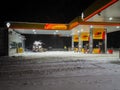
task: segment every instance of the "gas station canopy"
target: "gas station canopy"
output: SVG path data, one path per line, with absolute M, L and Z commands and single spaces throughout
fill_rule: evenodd
M 85 26 L 84 25 L 88 27 L 93 26 L 97 26 L 102 27 L 104 26 L 105 28 L 109 28 L 108 33 L 111 32 L 113 32 L 119 30 L 120 22 L 120 14 L 119 10 L 120 6 L 120 1 L 118 0 L 107 0 L 103 1 L 101 0 L 97 0 L 97 1 L 93 3 L 90 7 L 83 12 L 82 15 L 77 17 L 69 23 L 68 24 L 58 23 L 37 23 L 31 22 L 33 23 L 29 22 L 13 22 L 11 21 L 9 22 L 10 24 L 9 28 L 12 29 L 13 29 L 18 32 L 22 34 L 34 34 L 33 31 L 34 30 L 36 30 L 37 33 L 35 34 L 60 34 L 64 36 L 72 35 L 73 31 L 78 30 L 81 28 L 82 30 L 81 26 Z M 84 28 L 83 31 L 85 30 Z M 112 10 L 112 14 L 111 12 Z

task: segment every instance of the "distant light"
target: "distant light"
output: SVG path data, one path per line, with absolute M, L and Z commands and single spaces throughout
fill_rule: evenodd
M 111 17 L 109 18 L 110 22 L 113 18 Z
M 81 29 L 81 32 L 83 32 L 83 29 Z
M 7 28 L 9 28 L 11 24 L 8 22 L 6 24 Z
M 80 33 L 79 29 L 77 32 Z
M 58 30 L 55 31 L 58 32 Z
M 33 32 L 37 31 L 33 29 Z
M 120 26 L 116 26 L 116 28 L 120 28 Z
M 91 28 L 93 28 L 92 24 L 90 27 Z
M 36 34 L 36 30 L 34 29 L 32 30 L 34 34 Z

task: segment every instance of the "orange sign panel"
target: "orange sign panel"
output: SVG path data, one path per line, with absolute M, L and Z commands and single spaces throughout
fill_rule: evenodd
M 74 42 L 78 42 L 79 38 L 78 39 L 78 35 L 74 35 L 73 39 L 74 37 Z
M 81 32 L 81 33 L 80 37 L 81 41 L 88 41 L 89 39 L 89 32 Z
M 105 32 L 104 28 L 94 28 L 93 31 L 93 39 L 104 39 L 105 37 Z
M 67 29 L 67 25 L 63 24 L 46 24 L 44 28 L 45 29 L 49 29 L 52 30 L 50 29 L 55 30 L 66 30 Z

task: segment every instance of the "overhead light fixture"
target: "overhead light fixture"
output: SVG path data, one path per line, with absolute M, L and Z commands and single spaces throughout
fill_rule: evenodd
M 33 29 L 33 32 L 35 32 L 35 29 Z
M 109 17 L 110 22 L 113 18 L 111 17 Z
M 7 28 L 9 28 L 11 24 L 9 23 L 11 22 L 7 22 L 6 24 Z
M 58 30 L 55 31 L 58 32 Z
M 80 33 L 79 29 L 77 32 Z
M 83 32 L 83 29 L 81 29 L 81 32 Z
M 92 24 L 90 27 L 91 28 L 93 28 Z
M 116 28 L 120 28 L 120 26 L 116 26 Z

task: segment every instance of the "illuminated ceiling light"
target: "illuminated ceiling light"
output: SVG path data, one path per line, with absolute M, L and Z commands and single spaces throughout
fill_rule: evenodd
M 77 32 L 80 33 L 79 29 Z
M 55 31 L 58 32 L 58 30 Z
M 34 32 L 35 32 L 34 28 L 33 31 Z
M 109 18 L 110 22 L 113 18 L 111 17 Z
M 91 28 L 93 28 L 92 24 L 90 27 Z
M 81 29 L 81 32 L 83 32 L 83 29 Z
M 120 26 L 116 26 L 116 28 L 120 28 Z
M 9 28 L 11 24 L 8 22 L 6 24 L 7 28 Z

